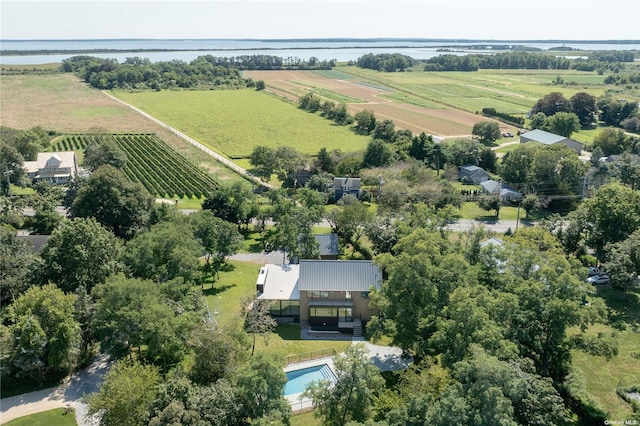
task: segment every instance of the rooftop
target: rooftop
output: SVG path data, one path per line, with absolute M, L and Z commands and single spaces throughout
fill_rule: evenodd
M 567 138 L 563 136 L 555 134 L 539 129 L 536 129 L 523 134 L 521 136 L 536 142 L 539 142 L 547 145 L 552 144 L 566 140 Z
M 258 295 L 258 299 L 277 300 L 299 300 L 300 296 L 298 288 L 298 282 L 300 269 L 299 265 L 289 264 L 285 265 L 267 264 L 260 270 L 257 281 L 258 284 L 264 284 L 264 291 Z
M 300 272 L 299 287 L 300 291 L 311 291 L 315 290 L 330 291 L 369 291 L 371 287 L 380 288 L 382 277 L 380 269 L 369 260 L 352 260 L 348 261 L 338 260 L 300 260 Z

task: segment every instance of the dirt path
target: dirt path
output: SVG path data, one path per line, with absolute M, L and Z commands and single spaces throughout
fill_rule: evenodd
M 234 171 L 259 185 L 272 189 L 274 189 L 274 187 L 251 174 L 246 170 L 224 157 L 198 142 L 185 134 L 132 105 L 125 102 L 115 97 L 106 91 L 102 91 L 105 95 L 137 112 L 157 124 L 211 156 L 224 165 Z
M 83 396 L 97 391 L 102 381 L 103 376 L 109 367 L 106 356 L 101 356 L 88 367 L 66 379 L 60 386 L 7 398 L 0 400 L 0 423 L 5 423 L 11 420 L 36 413 L 64 407 L 68 405 L 75 408 L 77 423 L 82 426 L 90 426 L 95 424 L 87 415 L 87 406 L 82 401 Z

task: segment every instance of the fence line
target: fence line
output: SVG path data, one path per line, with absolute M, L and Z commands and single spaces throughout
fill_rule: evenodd
M 320 358 L 323 358 L 331 356 L 335 356 L 338 352 L 333 348 L 323 349 L 299 354 L 286 356 L 285 358 L 286 366 L 294 363 L 299 363 L 304 361 L 308 361 Z

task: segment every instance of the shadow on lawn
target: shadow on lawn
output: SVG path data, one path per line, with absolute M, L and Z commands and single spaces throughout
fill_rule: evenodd
M 207 289 L 203 289 L 202 293 L 206 296 L 215 296 L 226 291 L 231 288 L 236 287 L 236 284 L 230 284 L 228 285 L 218 286 L 214 286 Z
M 640 329 L 640 287 L 631 288 L 624 292 L 608 285 L 598 287 L 597 295 L 604 300 L 609 310 L 609 321 L 612 327 L 623 331 L 629 327 L 636 332 Z

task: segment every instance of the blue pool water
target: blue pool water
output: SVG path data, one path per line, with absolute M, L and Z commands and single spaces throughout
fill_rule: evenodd
M 288 380 L 285 386 L 284 395 L 290 395 L 302 392 L 304 391 L 308 383 L 315 380 L 324 380 L 328 379 L 335 383 L 335 377 L 329 366 L 326 363 L 318 366 L 287 372 L 286 375 Z

